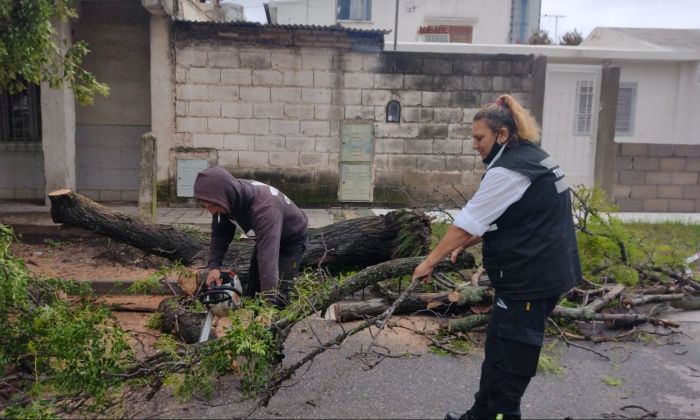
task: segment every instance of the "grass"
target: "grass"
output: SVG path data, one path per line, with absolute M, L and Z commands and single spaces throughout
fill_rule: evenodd
M 543 345 L 539 358 L 537 371 L 543 374 L 547 374 L 560 375 L 564 373 L 564 368 L 558 363 L 562 355 L 561 349 L 558 346 L 558 341 L 553 341 Z
M 700 225 L 667 222 L 667 223 L 652 224 L 648 223 L 625 223 L 624 226 L 631 230 L 637 237 L 641 238 L 650 245 L 655 247 L 672 247 L 674 253 L 678 254 L 679 259 L 684 259 L 697 252 L 700 247 Z
M 609 386 L 619 387 L 623 384 L 623 380 L 620 378 L 610 376 L 606 376 L 601 379 L 603 383 Z

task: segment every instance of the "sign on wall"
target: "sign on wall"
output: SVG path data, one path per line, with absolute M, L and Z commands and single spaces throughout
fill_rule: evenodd
M 209 166 L 208 160 L 204 159 L 177 159 L 177 197 L 193 197 L 193 188 L 196 177 L 197 174 Z
M 373 144 L 372 125 L 368 123 L 343 123 L 341 130 L 341 148 L 340 159 L 341 163 L 339 197 L 339 201 L 370 202 L 372 198 L 372 175 L 371 168 Z

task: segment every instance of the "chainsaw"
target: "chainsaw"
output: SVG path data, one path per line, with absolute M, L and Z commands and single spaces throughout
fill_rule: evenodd
M 241 306 L 242 287 L 238 277 L 233 271 L 221 271 L 220 277 L 222 281 L 221 286 L 214 286 L 200 295 L 199 300 L 208 310 L 203 327 L 200 334 L 199 342 L 202 343 L 208 340 L 214 317 L 223 317 L 228 315 L 228 312 Z

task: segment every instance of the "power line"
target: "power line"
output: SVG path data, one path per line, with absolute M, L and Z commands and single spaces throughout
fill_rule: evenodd
M 565 15 L 551 14 L 545 14 L 541 16 L 543 17 L 547 17 L 554 18 L 555 20 L 555 26 L 554 43 L 558 42 L 558 20 L 561 18 L 566 18 L 566 16 Z

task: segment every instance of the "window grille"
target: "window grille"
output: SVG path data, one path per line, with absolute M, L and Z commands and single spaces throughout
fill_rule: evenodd
M 371 0 L 337 0 L 337 20 L 365 20 L 367 21 L 371 20 Z
M 630 136 L 634 135 L 634 127 L 636 106 L 637 86 L 637 82 L 627 82 L 619 84 L 618 95 L 616 116 L 615 131 L 616 135 L 625 136 Z
M 574 134 L 580 136 L 591 134 L 591 130 L 593 118 L 593 96 L 594 92 L 593 87 L 593 81 L 578 81 L 577 84 L 576 107 L 574 125 Z
M 39 87 L 35 85 L 31 84 L 24 91 L 14 94 L 10 94 L 0 90 L 0 143 L 29 143 L 41 141 L 41 130 L 40 107 Z

